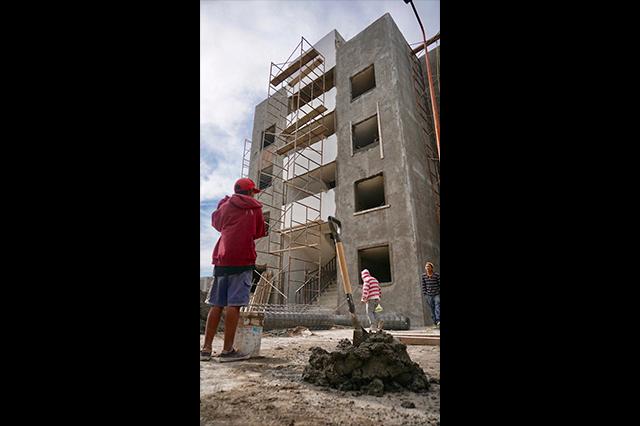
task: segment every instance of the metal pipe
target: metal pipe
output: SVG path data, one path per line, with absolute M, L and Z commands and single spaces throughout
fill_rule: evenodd
M 437 34 L 426 41 L 427 46 L 428 46 L 434 43 L 440 39 L 440 33 L 438 32 Z M 418 46 L 412 49 L 412 54 L 417 54 L 424 49 L 424 42 Z
M 440 135 L 439 116 L 437 107 L 435 97 L 433 82 L 427 46 L 426 34 L 422 23 L 420 19 L 414 4 L 413 5 L 413 0 L 404 0 L 405 3 L 410 3 L 420 26 L 423 35 L 423 39 L 425 54 L 425 63 L 426 61 L 428 79 L 430 92 L 430 96 L 432 107 L 436 137 L 436 142 L 438 153 L 438 158 L 440 158 Z

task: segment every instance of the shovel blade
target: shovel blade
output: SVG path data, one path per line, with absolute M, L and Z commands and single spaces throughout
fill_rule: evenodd
M 354 346 L 358 346 L 369 338 L 369 334 L 364 328 L 360 327 L 355 329 L 353 335 L 353 344 Z

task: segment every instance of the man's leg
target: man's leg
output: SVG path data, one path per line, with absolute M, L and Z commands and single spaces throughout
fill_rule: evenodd
M 218 325 L 220 320 L 223 307 L 217 306 L 212 306 L 209 310 L 206 323 L 204 344 L 202 349 L 205 351 L 212 351 L 212 343 L 216 333 Z
M 440 297 L 441 296 L 437 295 L 433 297 L 434 301 L 434 313 L 435 321 L 439 326 L 440 320 Z
M 212 351 L 212 343 L 218 327 L 223 308 L 226 304 L 227 294 L 227 283 L 225 277 L 214 277 L 214 281 L 209 291 L 209 295 L 205 301 L 205 303 L 211 306 L 208 313 L 205 331 L 205 337 L 203 347 L 201 351 L 201 360 L 205 360 L 209 359 Z
M 229 276 L 228 303 L 226 307 L 223 354 L 221 354 L 221 358 L 226 358 L 224 361 L 249 358 L 247 354 L 242 354 L 235 352 L 233 346 L 240 316 L 240 307 L 248 305 L 250 297 L 250 292 L 253 271 L 248 270 L 243 272 Z
M 428 296 L 429 295 L 426 296 L 429 303 L 432 319 L 434 325 L 436 325 L 436 323 L 435 304 L 434 297 L 432 296 Z
M 228 352 L 232 350 L 236 331 L 239 319 L 240 306 L 226 306 L 226 312 L 224 328 L 224 340 L 223 351 Z

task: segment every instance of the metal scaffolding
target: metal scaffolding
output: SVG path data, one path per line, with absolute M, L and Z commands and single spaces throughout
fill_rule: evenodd
M 422 133 L 426 137 L 427 165 L 427 170 L 430 180 L 435 202 L 436 218 L 439 224 L 440 218 L 440 166 L 439 155 L 432 142 L 436 135 L 435 125 L 432 116 L 429 112 L 432 108 L 427 86 L 424 77 L 424 73 L 420 64 L 417 54 L 421 50 L 417 48 L 413 49 L 409 45 L 409 56 L 411 61 L 413 86 L 416 100 L 417 120 Z M 435 59 L 437 64 L 436 71 L 437 84 L 439 89 L 439 49 Z M 434 92 L 433 98 L 439 103 L 439 98 Z M 439 41 L 439 33 L 437 38 L 432 38 L 433 42 Z
M 285 63 L 271 63 L 267 98 L 260 144 L 260 150 L 257 154 L 257 181 L 262 190 L 256 198 L 262 203 L 268 228 L 268 235 L 257 242 L 257 251 L 266 263 L 266 270 L 273 272 L 268 284 L 274 289 L 267 303 L 282 305 L 294 303 L 290 298 L 295 290 L 305 286 L 312 279 L 318 280 L 322 264 L 320 245 L 322 237 L 321 229 L 322 191 L 326 189 L 320 173 L 323 162 L 323 147 L 329 128 L 333 126 L 333 116 L 325 113 L 327 109 L 324 104 L 328 78 L 334 78 L 325 74 L 325 58 L 303 37 Z
M 241 178 L 249 177 L 250 169 L 250 158 L 252 141 L 245 138 L 243 152 L 242 161 Z

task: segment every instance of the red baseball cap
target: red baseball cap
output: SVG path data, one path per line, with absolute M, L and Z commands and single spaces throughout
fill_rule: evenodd
M 247 178 L 241 178 L 236 181 L 234 186 L 234 190 L 236 193 L 240 191 L 247 191 L 252 190 L 253 193 L 257 193 L 261 191 L 260 189 L 256 188 L 255 184 L 251 179 Z

